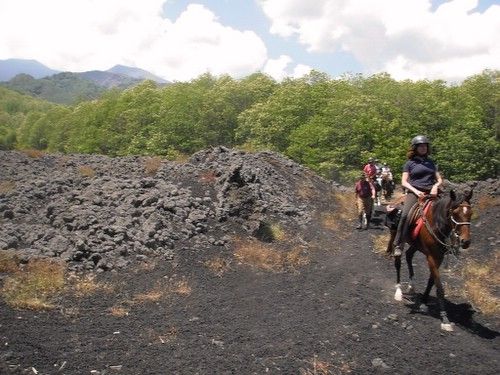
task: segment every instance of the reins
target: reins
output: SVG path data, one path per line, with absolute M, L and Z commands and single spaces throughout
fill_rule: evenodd
M 426 204 L 419 204 L 419 214 L 427 230 L 432 237 L 439 243 L 446 248 L 445 255 L 449 253 L 453 254 L 457 253 L 460 246 L 459 241 L 455 241 L 461 237 L 457 233 L 458 226 L 463 225 L 471 225 L 471 222 L 457 222 L 453 217 L 453 209 L 449 209 L 450 215 L 450 219 L 453 224 L 451 232 L 447 236 L 450 240 L 450 244 L 444 242 L 437 236 L 435 232 L 431 227 L 424 213 L 423 209 Z M 463 203 L 462 203 L 456 207 L 471 207 Z

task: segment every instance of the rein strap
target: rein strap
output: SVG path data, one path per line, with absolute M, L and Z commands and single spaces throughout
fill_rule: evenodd
M 471 225 L 471 222 L 458 222 L 451 216 L 450 218 L 453 223 L 457 225 Z

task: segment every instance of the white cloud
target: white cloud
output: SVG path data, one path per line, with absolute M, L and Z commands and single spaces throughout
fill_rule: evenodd
M 242 31 L 222 25 L 211 11 L 201 5 L 189 5 L 176 21 L 162 18 L 162 6 L 166 0 L 151 0 L 139 2 L 132 0 L 44 0 L 1 0 L 0 5 L 0 59 L 13 58 L 35 59 L 54 69 L 71 71 L 106 70 L 117 64 L 122 64 L 139 67 L 170 80 L 187 80 L 206 72 L 217 74 L 225 73 L 235 76 L 244 76 L 262 68 L 267 58 L 267 50 L 261 39 L 253 31 Z
M 492 5 L 483 13 L 474 10 L 478 4 L 478 0 L 453 0 L 443 3 L 434 11 L 430 0 L 414 0 L 410 1 L 392 0 L 363 1 L 353 0 L 316 0 L 314 4 L 315 12 L 305 12 L 303 6 L 304 2 L 300 0 L 283 1 L 279 0 L 259 0 L 260 6 L 271 21 L 271 32 L 282 37 L 294 37 L 311 52 L 333 52 L 341 50 L 351 53 L 366 69 L 366 73 L 386 71 L 398 79 L 411 78 L 409 79 L 435 78 L 451 80 L 457 80 L 480 72 L 484 69 L 500 69 L 500 5 Z
M 285 55 L 281 55 L 278 59 L 269 59 L 264 67 L 263 72 L 269 75 L 278 81 L 283 79 L 286 75 L 286 67 L 290 64 L 292 60 L 289 56 Z
M 308 74 L 312 69 L 311 67 L 306 65 L 302 64 L 295 65 L 291 71 L 289 67 L 292 63 L 291 57 L 286 55 L 282 55 L 275 59 L 268 59 L 264 67 L 263 72 L 274 78 L 275 80 L 280 81 L 286 77 L 299 78 L 303 76 Z

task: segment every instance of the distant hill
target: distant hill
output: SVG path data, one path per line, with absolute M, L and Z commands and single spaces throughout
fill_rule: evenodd
M 55 74 L 59 73 L 59 71 L 51 69 L 46 66 L 35 60 L 17 59 L 8 59 L 6 60 L 0 60 L 0 81 L 7 81 L 19 74 L 27 74 L 35 78 L 41 78 Z
M 114 65 L 116 66 L 106 71 L 109 72 L 124 75 L 142 80 L 152 80 L 158 83 L 168 83 L 168 81 L 140 68 L 129 67 L 121 65 Z
M 72 73 L 83 79 L 90 81 L 102 87 L 107 88 L 126 88 L 140 83 L 143 79 L 136 78 L 123 74 L 118 74 L 107 71 L 91 71 L 79 73 Z
M 62 104 L 72 104 L 84 100 L 90 100 L 98 98 L 107 88 L 97 84 L 87 79 L 82 78 L 76 73 L 65 72 L 56 74 L 46 78 L 36 79 L 28 74 L 20 74 L 16 76 L 8 82 L 4 82 L 0 85 L 19 92 L 25 94 L 52 102 Z
M 136 85 L 144 80 L 152 80 L 161 85 L 168 84 L 167 81 L 144 70 L 120 65 L 116 65 L 107 71 L 100 71 L 96 70 L 78 73 L 68 72 L 60 72 L 53 70 L 34 60 L 9 59 L 0 61 L 0 86 L 41 99 L 60 104 L 72 104 L 84 100 L 92 100 L 98 98 L 105 90 L 113 88 L 124 89 Z
M 101 71 L 95 70 L 76 74 L 81 74 L 84 79 L 88 79 L 102 86 L 111 87 L 120 86 L 124 84 L 135 83 L 144 80 L 152 80 L 160 84 L 165 84 L 169 82 L 145 70 L 138 68 L 120 65 L 116 65 L 106 71 Z M 49 68 L 35 60 L 15 59 L 8 59 L 6 60 L 0 60 L 0 82 L 4 81 L 9 81 L 19 74 L 26 74 L 36 79 L 47 77 L 61 72 Z M 133 79 L 127 83 L 126 77 Z

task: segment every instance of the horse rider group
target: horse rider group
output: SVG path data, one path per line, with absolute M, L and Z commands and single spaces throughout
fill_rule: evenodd
M 431 150 L 429 139 L 424 135 L 417 135 L 411 140 L 409 149 L 407 153 L 407 161 L 404 163 L 401 184 L 406 192 L 400 220 L 398 224 L 396 236 L 394 241 L 393 256 L 401 256 L 403 251 L 409 224 L 407 218 L 411 209 L 416 203 L 418 199 L 427 195 L 436 196 L 443 181 L 441 176 L 436 166 L 429 156 Z M 363 175 L 356 183 L 356 193 L 359 219 L 364 214 L 371 218 L 371 210 L 373 207 L 373 200 L 376 196 L 377 161 L 373 158 L 369 158 L 367 163 L 363 169 Z M 379 174 L 392 177 L 392 173 L 384 162 L 379 169 Z M 361 181 L 369 182 L 371 194 L 369 197 L 366 192 L 366 186 L 363 191 L 361 187 L 365 184 Z

